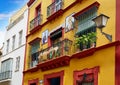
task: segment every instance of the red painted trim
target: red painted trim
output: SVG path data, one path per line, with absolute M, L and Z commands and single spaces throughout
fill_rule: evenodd
M 77 3 L 83 1 L 81 0 L 77 0 L 74 2 L 66 8 L 65 9 L 61 9 L 53 14 L 46 19 L 49 21 L 50 21 L 56 18 L 61 15 L 68 10 L 77 4 Z M 54 1 L 55 0 L 53 0 L 53 1 Z
M 119 40 L 120 40 L 120 0 L 116 0 L 116 41 Z
M 74 81 L 73 85 L 77 85 L 76 82 L 77 80 L 81 80 L 82 81 L 84 73 L 86 73 L 88 75 L 92 75 L 92 77 L 87 76 L 90 78 L 92 78 L 93 76 L 94 80 L 94 85 L 98 85 L 98 77 L 99 67 L 93 67 L 95 68 L 86 69 L 79 71 L 74 71 L 74 76 L 73 74 Z
M 24 59 L 24 63 L 23 72 L 25 69 L 26 61 L 26 57 L 27 47 L 27 43 L 25 44 L 25 48 Z M 28 8 L 28 14 L 27 25 L 26 32 L 26 36 L 28 34 L 28 30 L 29 18 L 30 12 Z M 23 73 L 22 85 L 24 85 L 24 75 Z M 26 38 L 26 43 L 27 41 L 27 36 Z
M 31 30 L 30 31 L 30 35 L 34 34 L 36 32 L 43 27 L 40 25 L 39 25 L 35 27 Z M 27 34 L 27 36 L 28 36 L 28 35 Z
M 38 67 L 39 68 L 43 71 L 54 69 L 60 67 L 69 65 L 70 61 L 70 57 L 68 56 L 61 56 L 61 57 L 51 60 L 41 63 L 37 65 Z
M 41 9 L 41 2 L 40 5 L 39 3 L 35 9 L 35 17 L 39 16 L 37 14 L 37 13 L 40 7 L 40 11 Z
M 77 13 L 72 16 L 76 17 L 80 15 L 90 9 L 95 6 L 96 7 L 98 8 L 100 5 L 97 1 L 95 2 L 82 10 L 81 10 Z
M 54 0 L 52 0 L 52 3 L 56 1 Z
M 52 46 L 51 45 L 50 35 L 49 37 L 48 35 L 48 47 Z
M 57 77 L 60 77 L 60 85 L 63 85 L 63 83 L 64 71 L 60 71 L 62 72 L 58 72 L 49 74 L 44 75 L 44 85 L 51 85 L 49 83 L 49 79 Z
M 64 66 L 68 66 L 70 64 L 70 60 L 74 58 L 79 58 L 79 59 L 87 57 L 94 54 L 95 52 L 101 50 L 114 46 L 120 46 L 120 41 L 115 41 L 117 42 L 113 42 L 99 47 L 89 49 L 78 53 L 73 54 L 70 58 L 70 56 L 62 56 L 58 58 L 43 62 L 44 63 L 40 63 L 36 66 L 38 67 L 33 68 L 29 70 L 29 68 L 26 72 L 25 70 L 24 73 L 29 72 L 34 72 L 39 70 L 37 69 L 41 69 L 43 71 L 52 70 L 50 69 L 58 68 Z
M 37 85 L 39 85 L 38 82 L 39 84 L 39 79 L 37 78 L 38 79 L 28 80 L 28 85 L 30 85 L 34 83 Z
M 28 72 L 32 72 L 30 73 L 38 71 L 38 67 L 34 67 L 32 68 L 31 68 L 25 71 L 23 71 L 24 74 Z
M 49 42 L 48 43 L 49 48 L 52 44 L 52 40 L 50 38 L 51 34 L 53 34 L 59 30 L 62 30 L 62 39 L 64 39 L 64 30 L 61 26 L 60 28 L 56 30 L 51 33 L 50 34 L 48 38 Z
M 64 11 L 62 10 L 64 9 L 61 9 L 59 10 L 53 14 L 48 17 L 47 19 L 49 22 L 54 19 L 57 18 L 57 17 L 62 15 Z
M 91 48 L 84 51 L 73 54 L 70 58 L 72 59 L 73 58 L 84 58 L 94 54 L 95 52 L 100 50 L 108 48 L 113 46 L 117 46 L 120 45 L 120 41 L 117 41 L 104 45 L 94 48 Z
M 81 3 L 82 0 L 77 0 L 74 2 L 66 8 L 64 9 L 59 10 L 59 11 L 52 15 L 53 16 L 48 17 L 48 20 L 41 25 L 37 27 L 33 30 L 30 31 L 30 35 L 29 33 L 26 37 L 28 37 L 33 34 L 44 26 L 48 23 L 53 19 L 54 19 L 62 14 L 67 11 L 78 3 L 78 1 L 80 1 Z M 94 2 L 93 5 L 99 7 L 99 3 L 98 2 Z M 88 7 L 84 9 L 90 8 Z M 74 14 L 74 16 L 75 16 L 75 15 Z
M 29 1 L 27 4 L 29 8 L 35 0 L 29 0 Z
M 30 44 L 30 45 L 37 41 L 40 42 L 41 38 L 37 37 L 36 38 L 29 42 L 28 44 Z
M 120 46 L 116 46 L 115 51 L 115 85 L 120 85 Z M 115 35 L 116 40 L 120 40 L 120 0 L 116 0 L 116 37 Z

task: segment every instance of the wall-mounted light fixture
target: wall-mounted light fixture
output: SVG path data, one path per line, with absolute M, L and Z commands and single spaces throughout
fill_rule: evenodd
M 100 15 L 93 19 L 93 20 L 95 23 L 97 27 L 98 28 L 99 28 L 102 34 L 105 35 L 106 38 L 111 42 L 112 42 L 112 35 L 106 33 L 101 30 L 106 26 L 106 25 L 109 18 L 109 17 L 103 14 L 100 14 Z

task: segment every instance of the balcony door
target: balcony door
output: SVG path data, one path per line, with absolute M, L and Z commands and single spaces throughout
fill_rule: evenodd
M 29 67 L 35 67 L 33 66 L 37 65 L 38 61 L 38 55 L 39 55 L 38 51 L 40 47 L 39 42 L 40 41 L 37 41 L 32 44 L 31 45 L 31 53 L 30 51 L 31 59 L 31 65 L 30 63 L 31 66 Z
M 35 18 L 36 16 L 35 25 L 36 23 L 35 27 L 36 26 L 40 25 L 41 19 L 40 20 L 41 16 L 40 17 L 41 13 L 41 4 L 39 4 L 36 8 L 36 13 Z
M 50 34 L 51 45 L 53 45 L 61 41 L 62 41 L 62 36 L 63 38 L 62 31 L 63 31 L 61 27 L 60 29 L 59 29 L 54 32 Z
M 40 15 L 41 13 L 41 4 L 39 4 L 36 8 L 36 16 Z

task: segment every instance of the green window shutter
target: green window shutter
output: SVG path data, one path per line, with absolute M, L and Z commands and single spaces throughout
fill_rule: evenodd
M 31 54 L 38 52 L 39 46 L 40 48 L 39 42 L 34 42 L 36 43 L 32 44 L 31 50 Z
M 98 8 L 94 7 L 90 9 L 79 16 L 78 17 L 78 32 L 77 30 L 76 34 L 80 35 L 78 34 L 86 30 L 93 28 L 95 28 L 95 23 L 91 20 L 97 16 L 97 9 Z

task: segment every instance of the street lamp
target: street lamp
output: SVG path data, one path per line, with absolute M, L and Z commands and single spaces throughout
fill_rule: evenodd
M 100 14 L 100 15 L 93 19 L 93 20 L 95 23 L 97 27 L 98 28 L 99 28 L 102 34 L 105 35 L 106 38 L 111 42 L 112 42 L 112 35 L 106 33 L 101 30 L 106 26 L 106 25 L 109 18 L 109 17 L 103 14 Z

